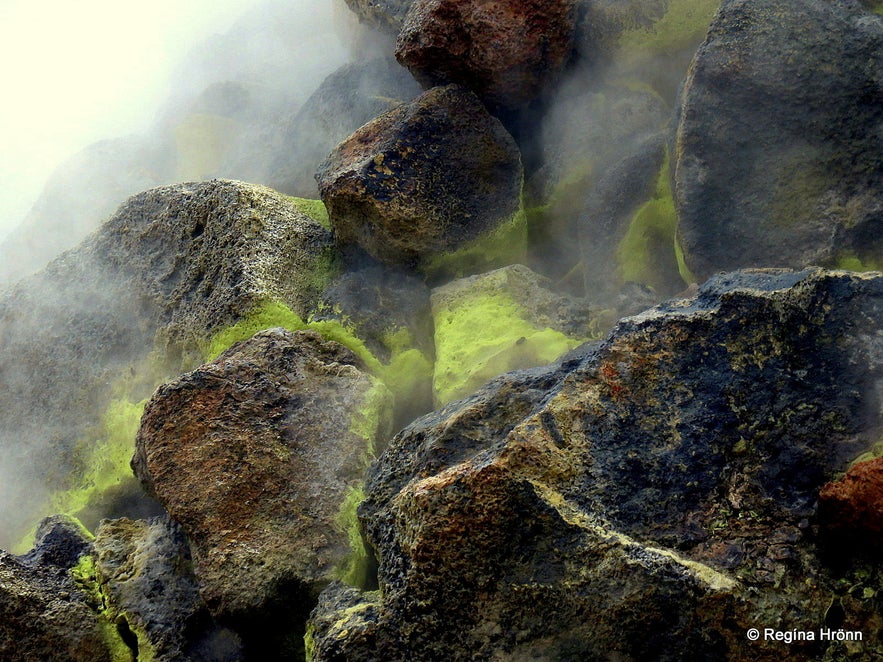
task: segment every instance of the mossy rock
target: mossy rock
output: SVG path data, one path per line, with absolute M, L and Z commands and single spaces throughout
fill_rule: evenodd
M 511 370 L 547 364 L 599 333 L 593 313 L 585 304 L 571 298 L 553 293 L 551 283 L 522 265 L 514 265 L 484 274 L 454 281 L 433 291 L 431 299 L 435 330 L 436 359 L 433 383 L 436 404 L 443 404 L 467 395 L 495 376 Z

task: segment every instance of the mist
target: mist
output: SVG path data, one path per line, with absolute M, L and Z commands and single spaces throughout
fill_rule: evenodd
M 130 195 L 154 186 L 213 175 L 261 182 L 263 172 L 253 167 L 255 154 L 270 138 L 255 131 L 232 131 L 220 121 L 210 128 L 240 142 L 224 149 L 245 151 L 242 143 L 251 142 L 251 153 L 238 159 L 228 153 L 223 166 L 178 152 L 182 142 L 186 151 L 206 151 L 204 115 L 223 115 L 217 105 L 232 102 L 212 86 L 237 86 L 232 95 L 247 90 L 254 100 L 246 111 L 280 119 L 295 112 L 322 79 L 346 61 L 352 36 L 343 33 L 340 7 L 323 0 L 296 2 L 244 0 L 223 3 L 162 1 L 142 7 L 97 0 L 71 5 L 14 1 L 0 8 L 0 48 L 7 66 L 7 85 L 15 92 L 0 112 L 0 284 L 11 282 L 40 268 L 61 251 L 76 245 Z

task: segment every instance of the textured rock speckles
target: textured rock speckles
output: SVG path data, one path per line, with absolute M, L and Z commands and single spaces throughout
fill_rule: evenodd
M 328 210 L 337 241 L 344 245 L 355 244 L 384 263 L 429 268 L 435 261 L 497 231 L 507 231 L 511 225 L 517 235 L 522 177 L 520 154 L 514 141 L 499 121 L 490 116 L 473 93 L 453 85 L 433 89 L 366 124 L 339 145 L 318 170 L 317 178 L 322 199 Z M 499 241 L 473 257 L 478 265 L 485 266 L 501 249 Z
M 396 56 L 426 87 L 456 82 L 475 91 L 491 108 L 515 108 L 532 100 L 559 74 L 571 53 L 575 18 L 573 0 L 508 0 L 490 3 L 477 0 L 416 0 L 407 13 L 396 47 Z
M 389 411 L 385 388 L 363 371 L 359 360 L 347 349 L 312 332 L 294 332 L 272 329 L 234 346 L 214 361 L 160 388 L 146 407 L 132 468 L 148 489 L 182 527 L 191 544 L 200 592 L 215 617 L 245 633 L 246 646 L 262 645 L 266 654 L 294 654 L 283 640 L 275 650 L 270 643 L 298 627 L 319 591 L 335 577 L 343 576 L 352 551 L 350 533 L 340 519 L 347 497 L 361 485 L 362 474 L 378 437 L 385 436 Z

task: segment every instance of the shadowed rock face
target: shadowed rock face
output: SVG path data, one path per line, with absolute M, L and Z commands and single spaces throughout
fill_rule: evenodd
M 387 434 L 388 410 L 385 388 L 364 372 L 353 352 L 312 332 L 292 332 L 276 329 L 260 333 L 225 352 L 218 359 L 160 388 L 147 406 L 137 440 L 133 468 L 146 487 L 182 527 L 191 544 L 201 593 L 215 617 L 244 631 L 248 644 L 273 650 L 267 639 L 289 634 L 304 619 L 316 595 L 333 577 L 342 575 L 351 549 L 347 531 L 337 520 L 350 491 L 358 487 L 375 438 Z
M 451 251 L 494 230 L 511 219 L 519 209 L 522 169 L 517 145 L 498 120 L 490 116 L 472 92 L 452 85 L 433 89 L 366 124 L 339 145 L 318 170 L 317 178 L 322 199 L 328 210 L 337 241 L 345 245 L 358 245 L 381 262 L 410 266 Z
M 490 108 L 517 108 L 537 97 L 548 84 L 556 79 L 571 53 L 575 18 L 573 0 L 508 0 L 490 3 L 477 0 L 416 0 L 409 9 L 396 45 L 396 57 L 425 87 L 455 83 L 471 88 Z
M 878 348 L 883 329 L 883 280 L 880 276 L 811 270 L 739 272 L 710 280 L 693 299 L 677 300 L 621 322 L 602 345 L 556 366 L 503 376 L 468 398 L 421 419 L 401 432 L 370 472 L 367 500 L 359 512 L 380 561 L 380 594 L 330 591 L 313 617 L 317 659 L 368 659 L 377 650 L 418 650 L 447 659 L 603 657 L 614 653 L 628 659 L 779 659 L 782 653 L 774 643 L 748 643 L 744 631 L 767 621 L 782 629 L 813 629 L 821 622 L 840 581 L 850 582 L 858 566 L 829 567 L 817 545 L 815 505 L 823 485 L 880 438 L 883 397 L 883 357 Z M 865 651 L 877 647 L 875 602 L 850 595 L 842 599 L 846 629 L 865 631 Z M 799 642 L 790 652 L 801 658 L 837 654 L 839 643 Z
M 688 266 L 701 280 L 720 270 L 754 266 L 785 266 L 798 268 L 810 264 L 839 265 L 856 269 L 878 266 L 883 248 L 883 139 L 879 130 L 883 119 L 883 70 L 879 57 L 883 41 L 883 19 L 856 2 L 741 0 L 724 3 L 693 63 L 685 85 L 677 140 L 676 189 L 680 237 Z
M 15 512 L 3 509 L 8 520 L 0 524 L 4 536 L 21 535 L 22 524 L 39 517 L 42 497 L 77 484 L 76 472 L 87 472 L 96 433 L 93 429 L 112 399 L 127 398 L 135 403 L 149 395 L 168 364 L 177 372 L 182 364 L 201 359 L 201 347 L 214 332 L 237 321 L 259 303 L 270 298 L 282 300 L 302 315 L 330 278 L 330 233 L 299 211 L 286 198 L 266 188 L 232 181 L 214 181 L 153 189 L 129 199 L 106 224 L 79 247 L 64 254 L 40 272 L 0 294 L 0 447 L 7 456 L 22 458 L 4 465 L 21 469 L 16 475 L 1 477 L 0 490 L 4 501 L 24 504 Z M 153 349 L 159 349 L 155 361 L 147 361 Z M 111 512 L 98 512 L 94 522 Z M 1 540 L 5 546 L 16 540 Z

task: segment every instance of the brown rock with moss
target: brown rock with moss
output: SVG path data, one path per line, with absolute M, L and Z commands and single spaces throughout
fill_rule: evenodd
M 743 271 L 713 278 L 691 299 L 675 300 L 620 323 L 603 343 L 552 366 L 504 375 L 470 397 L 427 416 L 402 431 L 371 470 L 360 516 L 379 559 L 379 591 L 357 595 L 334 588 L 312 616 L 314 659 L 401 659 L 414 650 L 425 659 L 712 659 L 747 660 L 839 659 L 849 653 L 871 659 L 882 644 L 877 626 L 882 615 L 873 590 L 843 593 L 842 586 L 876 586 L 883 577 L 880 565 L 829 564 L 819 550 L 814 509 L 821 487 L 878 439 L 883 425 L 883 363 L 878 340 L 883 329 L 883 277 L 814 270 L 801 271 Z M 750 641 L 744 634 L 751 627 L 809 631 L 825 626 L 863 633 L 863 641 Z
M 200 592 L 214 616 L 243 634 L 248 655 L 294 655 L 301 645 L 297 632 L 320 590 L 336 576 L 358 581 L 352 533 L 342 519 L 348 502 L 358 491 L 376 439 L 385 437 L 389 404 L 386 388 L 365 372 L 355 354 L 313 332 L 290 332 L 274 328 L 233 346 L 216 360 L 161 387 L 146 407 L 132 463 L 135 473 L 183 529 L 191 545 Z
M 571 54 L 575 21 L 574 0 L 508 0 L 490 3 L 477 0 L 416 0 L 409 9 L 396 45 L 396 57 L 425 87 L 455 83 L 471 88 L 492 109 L 515 109 L 534 99 L 559 75 Z
M 320 168 L 317 176 L 321 197 L 328 210 L 337 241 L 345 245 L 357 245 L 384 263 L 430 268 L 433 260 L 466 247 L 472 242 L 517 225 L 522 181 L 522 169 L 518 147 L 499 121 L 489 115 L 475 95 L 461 87 L 452 85 L 433 89 L 366 124 L 338 146 Z M 492 258 L 493 251 L 480 251 L 473 257 L 480 263 Z M 517 236 L 518 226 L 508 233 Z
M 823 265 L 860 270 L 881 267 L 883 200 L 883 152 L 880 134 L 883 73 L 878 60 L 883 43 L 883 18 L 858 2 L 814 0 L 740 0 L 724 2 L 694 60 L 684 88 L 676 146 L 676 198 L 681 242 L 687 265 L 701 281 L 717 271 L 746 267 Z

